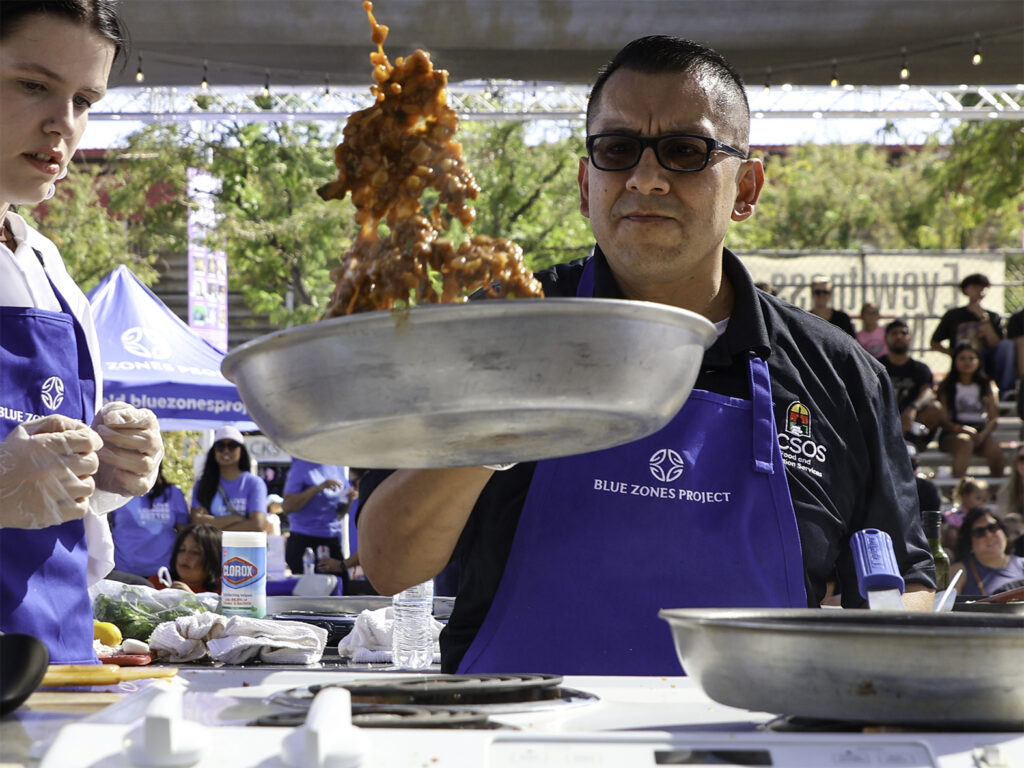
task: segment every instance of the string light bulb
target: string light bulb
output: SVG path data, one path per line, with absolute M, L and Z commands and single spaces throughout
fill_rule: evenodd
M 143 55 L 139 54 L 138 59 L 138 65 L 137 70 L 135 75 L 135 79 L 137 83 L 143 83 L 145 78 L 143 70 L 142 61 L 142 56 Z
M 324 74 L 324 95 L 330 95 L 330 89 L 329 74 Z
M 764 86 L 763 90 L 765 94 L 770 93 L 771 89 L 771 69 L 770 67 L 766 70 Z
M 980 38 L 980 34 L 975 34 L 974 39 L 974 50 L 971 61 L 974 66 L 979 66 L 982 62 L 982 58 Z
M 899 72 L 899 79 L 902 81 L 907 81 L 910 77 L 910 73 L 908 61 L 908 57 L 906 48 L 901 48 L 902 62 Z
M 204 91 L 208 89 L 209 85 L 208 78 L 208 61 L 204 59 L 203 70 L 203 74 L 202 79 L 200 84 L 200 88 Z
M 829 84 L 831 88 L 835 88 L 839 86 L 840 82 L 838 78 L 837 67 L 837 60 L 833 59 L 832 62 L 831 76 Z
M 261 94 L 264 98 L 270 98 L 270 79 L 269 68 L 265 72 L 265 79 L 263 87 Z

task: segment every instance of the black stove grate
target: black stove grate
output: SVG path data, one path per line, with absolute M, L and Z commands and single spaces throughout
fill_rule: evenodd
M 364 728 L 458 729 L 492 729 L 504 727 L 490 721 L 487 713 L 462 710 L 431 709 L 419 707 L 370 705 L 366 704 L 353 704 L 352 713 L 352 725 Z M 248 725 L 267 727 L 298 727 L 304 724 L 306 717 L 306 711 L 295 711 L 265 715 L 253 721 Z
M 535 674 L 513 675 L 488 674 L 484 675 L 449 675 L 425 676 L 384 681 L 379 680 L 308 686 L 312 696 L 324 687 L 339 685 L 349 690 L 354 702 L 416 706 L 475 705 L 541 701 L 562 698 L 561 676 Z

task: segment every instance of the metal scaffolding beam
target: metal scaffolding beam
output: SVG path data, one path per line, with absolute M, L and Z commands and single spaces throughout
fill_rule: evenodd
M 959 120 L 1024 120 L 1024 83 L 1004 86 L 900 87 L 839 86 L 833 87 L 776 86 L 769 88 L 751 88 L 748 95 L 752 114 L 756 119 L 785 118 L 793 119 L 878 118 L 890 119 L 921 118 Z M 292 120 L 337 122 L 374 103 L 368 88 L 330 88 L 309 86 L 274 89 L 263 93 L 258 89 L 113 88 L 89 117 L 93 120 L 156 122 L 193 121 L 211 122 L 234 121 L 243 122 Z M 575 85 L 503 81 L 451 84 L 448 90 L 449 102 L 462 119 L 484 121 L 583 120 L 589 88 Z

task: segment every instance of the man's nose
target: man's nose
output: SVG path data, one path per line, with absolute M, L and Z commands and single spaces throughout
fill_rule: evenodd
M 629 172 L 629 178 L 627 182 L 627 188 L 641 194 L 666 194 L 670 188 L 669 173 L 659 162 L 653 147 L 645 147 L 637 164 Z

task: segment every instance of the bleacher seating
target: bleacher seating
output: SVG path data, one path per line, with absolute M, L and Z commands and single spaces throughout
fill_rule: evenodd
M 1011 471 L 1014 452 L 1024 440 L 1024 425 L 1017 415 L 1015 402 L 1000 402 L 1000 416 L 994 434 L 1001 444 L 1006 460 L 1003 478 L 990 477 L 988 466 L 984 458 L 977 456 L 972 457 L 968 474 L 973 477 L 986 479 L 994 493 L 1005 483 Z M 919 467 L 918 472 L 932 480 L 948 502 L 951 497 L 951 493 L 960 478 L 952 477 L 950 455 L 939 449 L 937 441 L 933 441 L 926 450 L 918 452 Z

